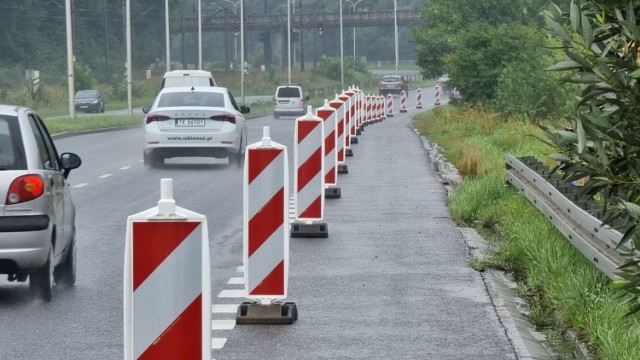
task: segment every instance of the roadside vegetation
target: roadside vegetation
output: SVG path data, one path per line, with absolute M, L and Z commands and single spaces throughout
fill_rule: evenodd
M 488 259 L 473 259 L 469 265 L 481 272 L 489 267 L 505 270 L 518 282 L 518 294 L 528 301 L 528 316 L 531 323 L 546 332 L 550 341 L 558 340 L 567 328 L 574 331 L 596 359 L 637 359 L 640 352 L 640 264 L 638 260 L 640 241 L 636 230 L 640 222 L 640 166 L 637 159 L 638 139 L 638 98 L 637 81 L 640 76 L 639 28 L 635 16 L 640 10 L 637 2 L 624 0 L 603 2 L 595 0 L 556 1 L 550 7 L 546 1 L 521 1 L 499 0 L 491 2 L 431 0 L 426 5 L 423 14 L 426 26 L 414 28 L 413 39 L 419 46 L 417 62 L 426 76 L 449 73 L 449 86 L 457 87 L 462 95 L 445 106 L 422 114 L 414 120 L 419 132 L 442 147 L 448 160 L 457 167 L 463 179 L 447 202 L 453 219 L 460 224 L 477 228 L 494 246 L 495 252 Z M 568 179 L 589 178 L 583 190 L 620 218 L 628 219 L 623 242 L 632 249 L 627 255 L 627 266 L 619 271 L 620 280 L 613 282 L 594 267 L 517 190 L 506 184 L 504 157 L 506 153 L 518 156 L 535 156 Z

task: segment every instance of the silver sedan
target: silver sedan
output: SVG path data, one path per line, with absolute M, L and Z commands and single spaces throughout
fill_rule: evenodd
M 142 110 L 147 114 L 144 123 L 144 141 L 143 154 L 144 164 L 153 167 L 164 165 L 164 159 L 176 157 L 205 157 L 224 158 L 242 163 L 247 142 L 247 125 L 243 115 L 251 110 L 244 106 L 238 106 L 232 95 L 226 88 L 218 87 L 174 87 L 162 89 L 151 107 Z

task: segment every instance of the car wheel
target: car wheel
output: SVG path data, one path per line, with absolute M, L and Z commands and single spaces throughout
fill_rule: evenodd
M 75 229 L 74 234 L 68 249 L 67 254 L 65 261 L 56 267 L 54 274 L 55 282 L 62 285 L 71 286 L 75 284 L 76 280 L 76 260 L 77 248 L 75 238 Z
M 45 301 L 51 301 L 53 294 L 54 277 L 53 256 L 53 247 L 49 253 L 47 261 L 45 265 L 41 268 L 30 274 L 30 279 L 29 284 L 32 291 L 35 295 L 41 297 Z
M 143 164 L 146 166 L 151 166 L 151 154 L 147 154 L 143 149 Z
M 105 107 L 104 103 L 101 104 L 100 113 L 104 113 L 105 111 Z

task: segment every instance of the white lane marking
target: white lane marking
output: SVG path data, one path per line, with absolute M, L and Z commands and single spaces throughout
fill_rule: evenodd
M 236 268 L 236 272 L 244 272 L 244 266 L 239 266 Z
M 212 330 L 231 330 L 235 328 L 236 322 L 235 320 L 212 320 Z
M 218 350 L 223 348 L 227 340 L 226 338 L 212 338 L 212 350 Z
M 111 174 L 104 174 L 100 176 L 97 178 L 103 179 L 107 178 L 113 175 Z
M 76 185 L 72 186 L 75 188 L 81 188 L 88 185 L 88 183 L 81 183 Z
M 131 168 L 131 166 L 124 166 L 119 169 L 120 170 L 127 170 Z
M 218 297 L 221 298 L 246 298 L 246 293 L 245 289 L 242 289 L 238 290 L 223 290 L 219 293 Z
M 244 277 L 231 277 L 227 283 L 229 285 L 244 285 L 245 283 L 245 281 Z
M 236 313 L 237 311 L 238 305 L 234 304 L 215 304 L 213 305 L 212 306 L 212 313 Z

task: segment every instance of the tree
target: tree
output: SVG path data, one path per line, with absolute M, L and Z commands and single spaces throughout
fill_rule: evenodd
M 564 14 L 554 5 L 545 13 L 550 27 L 563 44 L 566 59 L 551 68 L 564 74 L 564 81 L 581 85 L 582 91 L 571 119 L 575 134 L 548 131 L 548 135 L 560 152 L 553 157 L 563 162 L 559 168 L 570 180 L 589 176 L 584 189 L 587 194 L 600 199 L 605 209 L 613 210 L 606 222 L 613 225 L 613 219 L 627 220 L 620 228 L 624 235 L 618 246 L 623 249 L 627 263 L 618 270 L 622 280 L 615 284 L 630 295 L 633 306 L 629 313 L 640 312 L 640 264 L 638 258 L 640 247 L 640 160 L 640 50 L 640 29 L 636 16 L 640 11 L 640 4 L 636 1 L 583 1 L 573 1 L 568 14 Z

